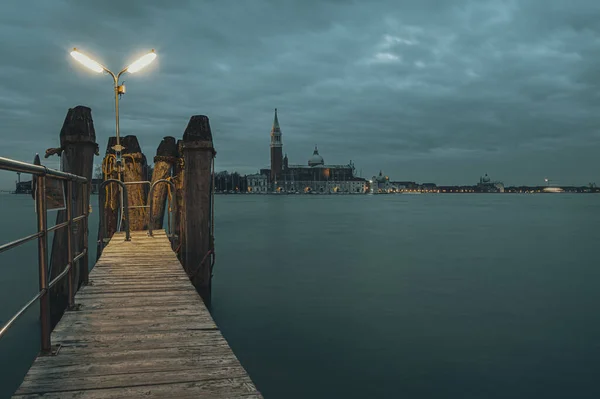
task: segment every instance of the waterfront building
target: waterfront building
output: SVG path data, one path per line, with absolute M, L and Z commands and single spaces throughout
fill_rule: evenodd
M 316 145 L 313 153 L 305 165 L 299 164 L 289 164 L 287 154 L 283 155 L 283 149 L 282 134 L 276 108 L 271 134 L 270 152 L 271 160 L 271 169 L 261 169 L 260 173 L 269 177 L 269 185 L 272 191 L 282 193 L 364 193 L 366 189 L 366 180 L 356 176 L 354 165 L 351 160 L 348 164 L 325 164 L 324 158 L 320 155 Z
M 415 190 L 419 188 L 419 186 L 416 182 L 410 181 L 393 181 L 395 182 L 391 182 L 392 186 L 395 186 L 398 191 Z
M 382 174 L 382 171 L 380 171 L 378 176 L 373 176 L 370 182 L 370 192 L 374 194 L 385 194 L 390 193 L 395 191 L 396 187 L 393 187 L 389 180 L 389 177 Z
M 423 192 L 429 193 L 432 192 L 437 192 L 438 190 L 437 185 L 434 183 L 422 183 L 420 186 L 420 190 Z
M 504 193 L 504 186 L 502 182 L 492 182 L 489 176 L 486 174 L 480 178 L 480 180 L 476 187 L 476 192 L 491 193 Z
M 268 187 L 268 179 L 267 175 L 258 173 L 260 174 L 255 174 L 246 176 L 247 180 L 247 186 L 248 184 L 247 193 L 267 193 Z
M 437 186 L 434 192 L 445 193 L 474 193 L 475 191 L 475 186 Z
M 32 182 L 31 180 L 29 181 L 19 181 L 15 183 L 16 185 L 15 190 L 15 194 L 31 194 L 32 192 Z

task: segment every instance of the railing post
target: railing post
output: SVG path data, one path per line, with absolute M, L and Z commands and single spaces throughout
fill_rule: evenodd
M 89 181 L 83 184 L 84 195 L 82 197 L 83 207 L 83 213 L 86 215 L 82 222 L 84 239 L 84 244 L 83 248 L 85 253 L 82 259 L 80 270 L 81 275 L 83 284 L 86 285 L 89 283 L 89 259 L 88 255 L 89 241 L 88 222 L 89 214 L 89 191 L 90 193 Z
M 71 309 L 74 307 L 74 270 L 73 239 L 73 223 L 72 221 L 73 217 L 72 213 L 73 183 L 70 179 L 66 182 L 67 186 L 67 192 L 65 202 L 68 226 L 67 224 L 67 249 L 68 265 L 69 269 L 68 274 L 68 308 Z
M 153 197 L 152 197 L 155 185 L 156 184 L 152 184 L 149 191 L 148 198 L 149 205 L 148 220 L 148 236 L 152 237 L 153 235 L 153 219 L 152 221 L 153 213 Z
M 46 185 L 46 178 L 43 174 L 36 177 L 37 182 L 36 199 L 36 207 L 38 227 L 38 232 L 42 233 L 38 239 L 39 284 L 39 289 L 43 293 L 40 298 L 41 345 L 41 352 L 45 354 L 51 353 L 51 340 L 50 336 L 51 332 L 49 292 L 48 288 L 47 241 L 47 218 L 45 197 Z
M 121 216 L 122 218 L 124 214 L 125 229 L 126 235 L 125 241 L 130 241 L 129 216 L 128 200 L 127 191 L 126 185 L 121 181 L 116 179 L 107 179 L 100 185 L 99 202 L 99 248 L 97 255 L 97 258 L 99 258 L 101 254 L 103 247 L 103 236 L 102 232 L 104 215 L 104 206 L 103 208 L 104 193 L 102 190 L 109 184 L 117 183 L 121 190 L 123 195 L 122 196 L 123 203 L 121 208 L 124 212 Z
M 128 194 L 127 189 L 124 183 L 119 181 L 118 182 L 118 183 L 121 187 L 123 195 L 122 197 L 123 199 L 123 205 L 125 226 L 125 230 L 126 236 L 125 241 L 129 241 L 131 240 L 130 235 L 130 226 L 129 211 Z
M 153 237 L 153 210 L 154 198 L 153 194 L 156 186 L 160 183 L 165 183 L 170 187 L 168 187 L 172 192 L 172 196 L 175 195 L 176 187 L 175 189 L 175 184 L 171 181 L 167 179 L 160 179 L 155 181 L 151 184 L 148 196 L 149 198 L 149 206 L 148 231 L 147 235 Z M 172 234 L 173 226 L 170 225 L 171 220 L 170 213 L 168 213 L 169 217 L 168 226 L 171 234 Z M 173 205 L 169 199 L 169 206 L 174 210 Z

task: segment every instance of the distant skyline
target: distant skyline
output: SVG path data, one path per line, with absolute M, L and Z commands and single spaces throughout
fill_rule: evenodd
M 91 106 L 101 155 L 105 150 L 108 136 L 114 135 L 114 107 L 110 77 L 86 70 L 71 59 L 68 53 L 74 46 L 116 71 L 153 47 L 158 55 L 157 62 L 138 74 L 124 76 L 127 92 L 121 100 L 121 135 L 136 134 L 149 161 L 163 136 L 181 137 L 191 114 L 209 115 L 217 152 L 216 169 L 248 174 L 269 166 L 269 136 L 274 108 L 278 108 L 285 152 L 292 163 L 306 163 L 316 143 L 328 163 L 344 164 L 352 160 L 366 179 L 382 170 L 392 179 L 443 184 L 475 184 L 483 173 L 508 185 L 544 185 L 544 177 L 559 185 L 584 185 L 600 181 L 600 15 L 600 3 L 594 0 L 570 2 L 559 0 L 501 1 L 380 1 L 358 2 L 332 0 L 195 2 L 190 0 L 164 2 L 159 0 L 86 2 L 77 0 L 29 1 L 5 0 L 0 5 L 0 35 L 6 39 L 0 45 L 0 156 L 31 162 L 35 154 L 57 146 L 59 132 L 68 108 L 78 105 Z M 12 188 L 17 175 L 0 171 L 0 189 Z M 58 157 L 43 160 L 48 167 L 59 167 Z

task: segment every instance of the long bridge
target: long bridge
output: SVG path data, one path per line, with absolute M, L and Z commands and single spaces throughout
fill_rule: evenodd
M 194 205 L 199 203 L 193 188 L 186 191 L 183 200 L 178 196 L 182 190 L 172 193 L 173 197 L 192 204 L 178 221 L 187 241 L 173 242 L 174 230 L 153 229 L 153 191 L 156 183 L 165 182 L 175 190 L 175 184 L 162 177 L 152 184 L 148 195 L 150 205 L 127 204 L 127 183 L 106 177 L 100 191 L 104 193 L 105 185 L 115 183 L 120 187 L 123 204 L 119 206 L 124 217 L 122 225 L 105 239 L 100 232 L 98 241 L 101 254 L 92 270 L 88 272 L 88 230 L 90 178 L 76 174 L 0 157 L 0 170 L 32 174 L 38 228 L 36 233 L 0 246 L 0 254 L 30 241 L 38 241 L 39 292 L 0 328 L 0 340 L 28 309 L 39 302 L 41 350 L 13 398 L 204 398 L 262 398 L 260 394 L 214 322 L 200 293 L 210 293 L 210 279 L 202 278 L 203 274 L 211 275 L 212 267 L 202 269 L 207 256 L 199 257 L 196 237 L 201 236 L 208 249 L 208 230 L 206 214 L 194 213 Z M 195 162 L 195 154 L 208 148 L 215 156 L 211 147 L 191 140 L 188 146 L 194 153 L 186 158 L 186 176 L 192 180 L 191 187 L 199 181 L 192 173 L 198 169 L 210 178 L 210 170 Z M 54 226 L 48 228 L 47 209 L 58 201 L 64 189 L 64 203 Z M 129 207 L 145 218 L 147 229 L 130 231 Z M 52 254 L 48 249 L 49 232 L 55 232 Z M 190 272 L 189 265 L 197 265 L 201 273 Z M 91 154 L 85 162 L 91 176 Z M 72 151 L 75 160 L 83 151 Z M 100 195 L 101 220 L 104 200 Z M 202 190 L 209 186 L 199 184 Z

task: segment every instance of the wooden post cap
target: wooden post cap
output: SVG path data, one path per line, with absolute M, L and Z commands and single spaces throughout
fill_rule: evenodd
M 209 122 L 209 118 L 204 115 L 195 115 L 191 117 L 189 122 L 184 132 L 183 139 L 184 142 L 203 141 L 212 142 L 212 134 Z
M 178 155 L 176 139 L 171 136 L 165 136 L 157 148 L 156 155 L 158 157 L 177 157 Z
M 122 137 L 120 140 L 120 144 L 124 147 L 125 147 L 123 151 L 122 150 L 122 154 L 127 154 L 142 153 L 141 148 L 137 138 L 135 135 L 129 135 Z
M 74 142 L 78 143 L 83 142 L 87 142 L 96 143 L 96 135 L 91 113 L 91 108 L 80 105 L 69 109 L 60 132 L 60 139 L 61 147 L 64 147 L 66 143 L 70 143 Z

